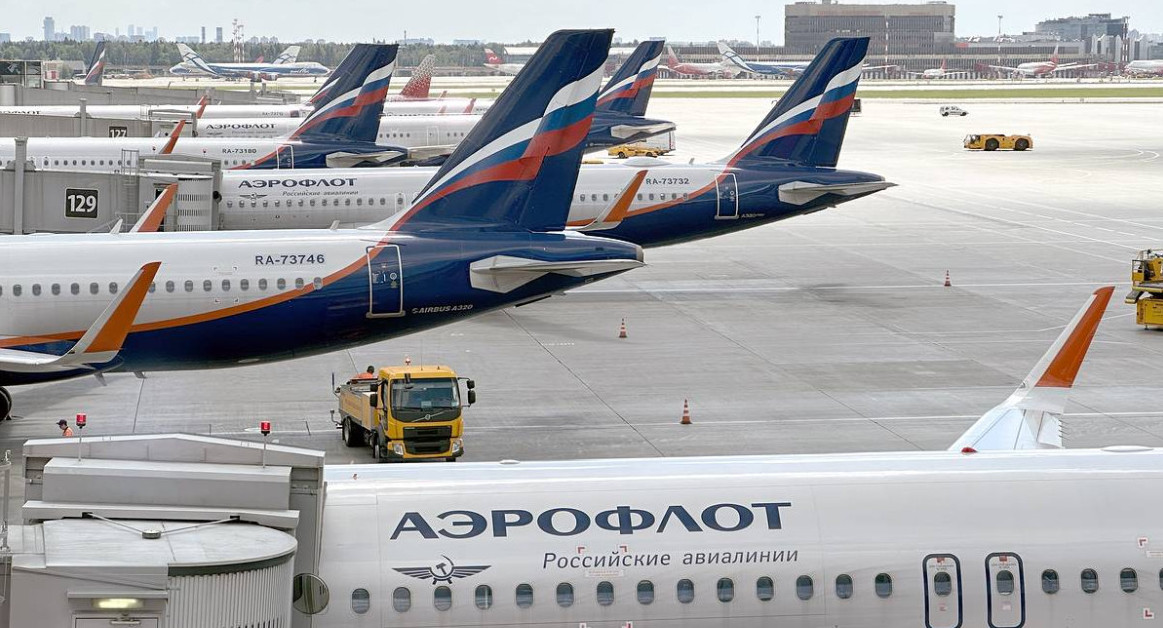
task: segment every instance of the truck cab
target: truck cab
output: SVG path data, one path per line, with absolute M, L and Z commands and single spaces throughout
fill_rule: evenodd
M 358 376 L 337 388 L 343 440 L 347 446 L 370 446 L 376 459 L 380 461 L 410 461 L 439 459 L 454 461 L 464 454 L 463 435 L 463 408 L 475 402 L 475 385 L 472 380 L 464 379 L 467 392 L 462 401 L 460 378 L 447 366 L 405 366 L 382 367 L 376 372 Z

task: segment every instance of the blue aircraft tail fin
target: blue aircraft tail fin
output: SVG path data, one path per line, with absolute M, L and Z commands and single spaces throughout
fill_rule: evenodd
M 397 44 L 357 44 L 333 74 L 333 80 L 321 90 L 318 99 L 314 99 L 314 110 L 289 138 L 307 141 L 350 141 L 374 143 L 377 138 L 380 120 L 391 77 L 395 67 L 398 48 Z
M 468 134 L 417 197 L 411 208 L 384 224 L 392 231 L 414 231 L 455 226 L 510 230 L 555 231 L 564 229 L 611 39 L 613 30 L 565 30 L 552 33 L 473 129 Z
M 727 160 L 728 164 L 745 163 L 754 160 L 782 160 L 810 166 L 832 167 L 836 166 L 869 41 L 867 37 L 831 39 L 755 130 Z
M 101 85 L 102 81 L 105 64 L 105 48 L 106 42 L 103 40 L 97 42 L 92 56 L 89 61 L 86 74 L 83 80 L 83 84 L 88 85 Z
M 641 43 L 625 61 L 599 94 L 596 109 L 600 112 L 611 112 L 637 117 L 645 116 L 653 85 L 666 43 L 662 40 L 649 40 Z

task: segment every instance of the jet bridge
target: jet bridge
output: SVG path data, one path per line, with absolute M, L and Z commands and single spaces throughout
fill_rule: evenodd
M 0 534 L 0 628 L 39 626 L 171 628 L 234 628 L 238 626 L 309 626 L 309 617 L 293 610 L 314 601 L 313 573 L 317 572 L 324 492 L 323 452 L 275 445 L 180 434 L 33 440 L 23 445 L 25 496 L 21 524 L 10 529 L 6 543 Z

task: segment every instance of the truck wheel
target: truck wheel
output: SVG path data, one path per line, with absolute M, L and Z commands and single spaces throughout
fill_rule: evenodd
M 625 152 L 621 152 L 617 153 L 617 158 L 620 159 L 624 159 L 628 158 L 628 154 Z
M 10 414 L 13 404 L 10 393 L 5 388 L 0 388 L 0 422 L 11 418 Z
M 943 117 L 948 117 L 949 113 L 947 112 L 942 112 L 941 115 Z
M 363 432 L 362 427 L 355 425 L 353 420 L 349 417 L 344 417 L 342 424 L 342 435 L 345 445 L 349 447 L 354 447 L 363 445 Z
M 999 147 L 999 143 L 995 138 L 991 138 L 986 141 L 984 146 L 984 150 L 989 151 L 996 151 Z
M 1015 151 L 1024 151 L 1029 148 L 1029 144 L 1028 140 L 1023 138 L 1016 140 L 1014 148 Z
M 456 457 L 449 457 L 444 459 L 446 462 L 453 463 L 457 461 L 459 459 Z

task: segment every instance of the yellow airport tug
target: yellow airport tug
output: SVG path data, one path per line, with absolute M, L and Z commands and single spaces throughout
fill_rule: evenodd
M 1148 250 L 1140 251 L 1132 263 L 1132 289 L 1125 299 L 1125 303 L 1137 305 L 1136 323 L 1148 328 L 1152 326 L 1163 326 L 1163 253 Z
M 475 383 L 470 379 L 460 377 L 448 366 L 414 366 L 410 365 L 383 367 L 377 371 L 370 366 L 368 372 L 355 377 L 335 389 L 339 404 L 340 420 L 338 424 L 345 444 L 350 447 L 370 446 L 377 461 L 396 461 L 443 460 L 452 462 L 464 454 L 462 409 L 476 402 Z M 460 383 L 464 379 L 467 403 L 462 403 Z
M 1033 148 L 1032 138 L 1028 135 L 1022 134 L 1015 135 L 997 134 L 971 134 L 964 137 L 963 143 L 964 149 L 990 151 L 1003 150 L 1024 151 Z

